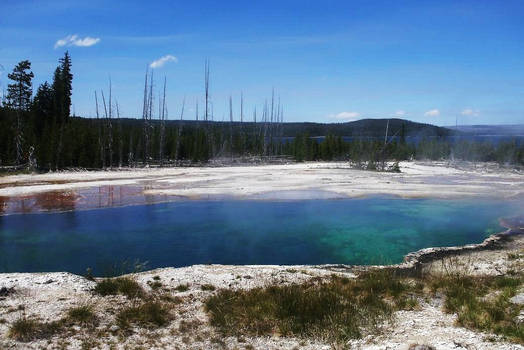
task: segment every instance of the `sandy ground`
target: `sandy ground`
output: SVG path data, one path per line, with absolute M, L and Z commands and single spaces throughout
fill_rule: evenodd
M 348 163 L 321 163 L 314 162 L 296 164 L 226 167 L 203 167 L 140 169 L 88 172 L 62 172 L 34 175 L 21 175 L 0 177 L 0 197 L 11 197 L 24 196 L 51 191 L 62 191 L 110 185 L 144 185 L 144 195 L 160 195 L 181 196 L 189 198 L 221 198 L 225 197 L 271 199 L 278 198 L 288 199 L 354 197 L 375 194 L 397 195 L 403 197 L 436 197 L 440 198 L 487 197 L 507 198 L 522 197 L 524 193 L 524 172 L 512 169 L 507 169 L 491 164 L 428 162 L 400 162 L 401 173 L 386 173 L 351 169 Z
M 214 292 L 201 290 L 201 285 L 210 284 L 218 288 L 246 289 L 263 286 L 303 282 L 316 276 L 323 277 L 331 275 L 335 271 L 327 266 L 244 266 L 199 265 L 183 268 L 164 268 L 131 275 L 137 281 L 147 290 L 151 290 L 148 284 L 156 278 L 163 284 L 162 289 L 172 296 L 183 298 L 183 303 L 177 306 L 175 319 L 166 327 L 155 330 L 136 330 L 132 336 L 119 337 L 114 318 L 115 309 L 130 302 L 123 297 L 100 297 L 92 293 L 95 283 L 82 277 L 66 273 L 42 273 L 34 274 L 22 273 L 0 274 L 0 287 L 14 288 L 15 292 L 0 300 L 0 348 L 65 348 L 76 349 L 91 342 L 93 335 L 86 334 L 79 328 L 76 333 L 66 338 L 59 337 L 28 343 L 19 343 L 7 337 L 9 324 L 24 314 L 29 317 L 47 321 L 59 320 L 68 308 L 80 305 L 93 305 L 95 312 L 102 318 L 98 328 L 100 336 L 95 339 L 98 348 L 107 349 L 111 348 L 200 349 L 334 349 L 333 345 L 315 341 L 290 338 L 282 338 L 277 335 L 270 337 L 237 337 L 221 338 L 208 323 L 208 317 L 203 307 L 203 300 Z M 495 336 L 466 329 L 455 325 L 456 316 L 442 312 L 443 299 L 437 295 L 433 298 L 420 300 L 420 308 L 412 311 L 398 311 L 392 323 L 384 325 L 380 333 L 347 343 L 346 347 L 350 349 L 407 349 L 412 344 L 427 344 L 439 349 L 524 349 L 521 345 L 508 343 Z M 504 245 L 502 250 L 479 251 L 454 257 L 453 264 L 459 268 L 466 267 L 478 275 L 498 275 L 506 273 L 508 269 L 521 269 L 524 264 L 524 236 L 520 235 Z M 437 260 L 424 266 L 434 273 L 442 269 L 443 261 Z M 346 271 L 337 268 L 335 273 L 353 277 L 350 267 Z M 189 289 L 182 292 L 175 290 L 178 285 L 188 285 Z M 519 258 L 510 258 L 509 253 L 521 254 Z M 17 310 L 21 304 L 25 311 Z

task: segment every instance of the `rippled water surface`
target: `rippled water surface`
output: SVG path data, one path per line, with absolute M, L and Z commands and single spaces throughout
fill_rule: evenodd
M 427 247 L 458 245 L 480 242 L 489 235 L 502 230 L 497 221 L 500 217 L 522 215 L 522 201 L 403 199 L 384 197 L 373 197 L 361 199 L 338 199 L 267 201 L 262 200 L 226 201 L 188 201 L 55 213 L 25 214 L 0 216 L 0 272 L 68 271 L 83 274 L 88 266 L 98 275 L 106 273 L 112 265 L 137 259 L 148 262 L 148 267 L 183 266 L 206 263 L 227 264 L 316 264 L 333 263 L 356 264 L 399 263 L 406 253 Z

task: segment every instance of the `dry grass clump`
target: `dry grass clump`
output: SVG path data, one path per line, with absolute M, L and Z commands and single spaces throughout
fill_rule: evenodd
M 429 281 L 430 286 L 433 291 L 442 291 L 445 296 L 444 310 L 449 313 L 457 313 L 457 324 L 469 328 L 494 333 L 505 337 L 510 340 L 524 343 L 524 324 L 518 322 L 517 317 L 524 308 L 522 305 L 511 303 L 510 299 L 517 293 L 524 280 L 522 276 L 516 277 L 498 276 L 494 277 L 450 276 L 444 276 L 433 278 Z
M 459 260 L 459 257 L 451 257 L 441 260 L 442 268 L 440 274 L 431 274 L 424 277 L 424 281 L 432 292 L 441 291 L 445 296 L 444 311 L 457 314 L 457 324 L 464 327 L 493 333 L 503 336 L 509 340 L 524 343 L 524 324 L 518 321 L 519 314 L 524 310 L 524 306 L 510 302 L 511 298 L 516 295 L 524 283 L 524 274 L 521 270 L 507 276 L 472 276 L 472 270 L 473 262 L 467 259 Z
M 205 304 L 212 325 L 225 335 L 248 335 L 259 336 L 277 334 L 285 336 L 314 337 L 338 342 L 360 337 L 365 333 L 378 330 L 378 326 L 384 321 L 391 319 L 394 310 L 403 305 L 401 301 L 405 299 L 410 289 L 409 285 L 389 271 L 375 271 L 366 274 L 357 279 L 350 279 L 333 276 L 327 281 L 316 279 L 304 284 L 298 284 L 257 288 L 245 291 L 220 290 L 217 294 L 208 298 Z
M 104 296 L 121 294 L 126 296 L 129 298 L 143 298 L 146 294 L 144 290 L 139 283 L 132 279 L 128 277 L 120 277 L 116 278 L 107 278 L 99 281 L 95 287 L 94 292 L 100 295 Z
M 171 319 L 170 307 L 166 304 L 155 301 L 149 301 L 137 306 L 132 306 L 122 309 L 117 316 L 117 324 L 124 329 L 128 329 L 133 325 L 135 325 L 147 328 L 158 328 L 167 325 Z
M 27 342 L 38 339 L 43 339 L 51 337 L 60 331 L 62 327 L 63 321 L 47 322 L 42 322 L 35 320 L 26 318 L 24 315 L 12 323 L 9 329 L 8 334 L 9 337 L 22 342 Z
M 98 323 L 98 319 L 93 311 L 92 306 L 88 305 L 82 305 L 84 306 L 73 307 L 67 311 L 67 320 L 72 323 L 84 325 L 95 325 Z
M 85 306 L 73 307 L 66 312 L 66 315 L 59 320 L 50 322 L 43 322 L 33 319 L 29 319 L 24 315 L 19 318 L 10 325 L 8 333 L 9 337 L 19 341 L 26 342 L 39 339 L 44 339 L 49 338 L 57 334 L 64 333 L 68 331 L 72 325 L 79 325 L 91 327 L 98 325 L 98 319 L 93 311 L 91 306 Z
M 205 284 L 201 285 L 201 290 L 204 291 L 214 291 L 216 289 L 213 285 L 209 284 Z

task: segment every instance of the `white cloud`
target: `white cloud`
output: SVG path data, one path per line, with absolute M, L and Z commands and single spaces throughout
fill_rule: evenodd
M 360 118 L 360 113 L 356 112 L 342 112 L 335 115 L 332 115 L 329 117 L 341 120 L 353 120 L 358 118 L 359 116 Z
M 55 43 L 54 48 L 56 49 L 60 47 L 67 46 L 89 47 L 94 45 L 98 43 L 102 39 L 98 38 L 95 38 L 87 36 L 83 38 L 77 37 L 79 36 L 75 34 L 73 35 L 69 35 L 66 37 L 62 39 L 60 39 Z
M 399 110 L 395 112 L 395 115 L 398 116 L 405 116 L 406 114 L 407 113 L 403 110 Z
M 150 68 L 154 68 L 153 69 L 162 67 L 165 63 L 170 62 L 178 62 L 178 58 L 172 55 L 166 55 L 154 61 L 150 64 Z
M 437 109 L 431 109 L 433 110 L 426 111 L 424 114 L 424 116 L 431 117 L 435 117 L 440 115 L 440 111 Z
M 479 114 L 478 110 L 474 110 L 469 108 L 462 110 L 461 114 L 465 116 L 478 116 Z

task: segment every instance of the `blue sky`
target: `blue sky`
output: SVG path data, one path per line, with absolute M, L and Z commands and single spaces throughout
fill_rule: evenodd
M 204 61 L 207 57 L 211 63 L 211 93 L 215 121 L 226 117 L 229 94 L 234 98 L 235 119 L 239 118 L 239 98 L 242 91 L 245 98 L 246 114 L 251 115 L 254 105 L 259 110 L 273 87 L 282 100 L 286 121 L 338 122 L 363 118 L 398 117 L 440 125 L 467 124 L 497 124 L 524 123 L 524 1 L 371 1 L 170 1 L 46 1 L 0 0 L 0 63 L 4 69 L 0 77 L 0 89 L 7 87 L 7 74 L 19 60 L 30 59 L 35 76 L 35 86 L 51 78 L 59 57 L 68 49 L 73 59 L 73 104 L 76 115 L 94 116 L 94 90 L 107 89 L 109 76 L 123 116 L 135 117 L 140 116 L 145 69 L 160 57 L 171 56 L 163 65 L 157 64 L 154 70 L 158 91 L 163 77 L 167 76 L 167 101 L 170 118 L 177 118 L 184 95 L 187 100 L 185 118 L 193 118 L 196 99 L 203 100 Z

